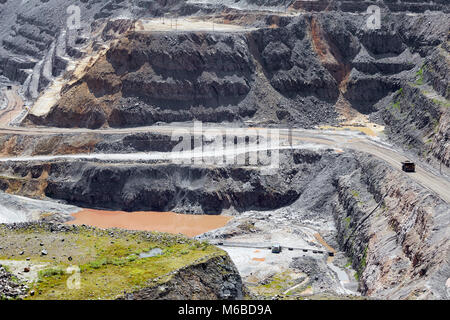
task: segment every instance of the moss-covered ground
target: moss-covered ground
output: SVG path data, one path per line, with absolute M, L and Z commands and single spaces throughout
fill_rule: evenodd
M 27 225 L 13 230 L 0 224 L 0 260 L 22 260 L 27 262 L 32 269 L 34 265 L 46 265 L 45 269 L 40 270 L 36 280 L 29 285 L 31 294 L 26 299 L 113 299 L 121 297 L 126 292 L 131 292 L 157 282 L 156 278 L 164 279 L 167 274 L 197 261 L 224 254 L 221 250 L 206 243 L 196 241 L 180 235 L 174 235 L 152 232 L 130 232 L 118 230 L 102 230 L 89 227 L 69 227 L 64 231 L 51 231 L 47 225 Z M 163 253 L 157 256 L 145 258 L 140 258 L 139 253 L 147 252 L 155 248 L 160 248 Z M 42 250 L 46 251 L 47 255 L 42 255 Z

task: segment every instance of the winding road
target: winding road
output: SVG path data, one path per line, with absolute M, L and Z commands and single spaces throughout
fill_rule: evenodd
M 297 129 L 279 129 L 279 134 L 280 140 L 288 141 L 295 148 L 304 145 L 324 146 L 340 150 L 349 149 L 367 153 L 385 161 L 397 170 L 410 177 L 424 187 L 435 193 L 446 202 L 450 204 L 450 181 L 446 176 L 437 174 L 416 163 L 416 173 L 403 173 L 401 169 L 401 162 L 408 159 L 403 153 L 379 139 L 374 138 L 352 131 L 315 130 Z M 80 128 L 27 127 L 10 127 L 7 122 L 1 120 L 0 125 L 0 135 L 6 134 L 23 135 L 53 135 L 93 134 L 114 134 L 155 133 L 171 135 L 176 130 L 185 130 L 190 131 L 194 128 L 186 124 L 179 125 L 155 126 L 113 129 L 111 128 L 95 130 Z M 157 153 L 138 153 L 136 154 L 75 154 L 67 155 L 0 158 L 0 161 L 23 161 L 42 160 L 88 158 L 121 161 L 159 159 L 167 159 L 167 154 Z M 233 128 L 218 125 L 216 126 L 203 126 L 200 132 L 204 134 L 225 134 L 226 129 L 232 129 L 235 136 L 253 136 L 263 129 L 273 132 L 278 129 L 260 128 Z M 14 90 L 7 90 L 7 95 L 9 102 L 7 110 L 0 114 L 0 120 L 8 116 L 9 112 L 19 112 L 24 104 Z M 287 145 L 280 143 L 285 149 Z
M 16 92 L 17 88 L 18 87 L 14 87 L 10 90 L 4 89 L 4 94 L 8 102 L 7 106 L 4 110 L 0 110 L 0 127 L 5 127 L 9 126 L 12 121 L 23 111 L 23 101 Z

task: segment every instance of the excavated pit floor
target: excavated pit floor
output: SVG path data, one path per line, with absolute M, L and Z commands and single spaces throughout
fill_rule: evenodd
M 343 252 L 336 250 L 337 244 L 329 245 L 322 236 L 322 232 L 326 240 L 333 242 L 336 231 L 333 221 L 327 219 L 318 224 L 288 213 L 288 209 L 282 208 L 277 210 L 264 212 L 248 211 L 237 216 L 224 227 L 204 234 L 198 237 L 214 243 L 227 252 L 237 267 L 241 276 L 252 294 L 264 299 L 278 296 L 284 299 L 295 299 L 301 297 L 330 295 L 335 296 L 358 297 L 358 283 L 355 278 L 355 272 L 348 263 L 348 259 Z M 272 245 L 280 245 L 282 249 L 281 253 L 273 253 L 271 249 Z M 328 252 L 334 253 L 331 257 Z
M 164 18 L 150 19 L 142 19 L 138 21 L 135 26 L 135 31 L 142 32 L 206 32 L 240 32 L 257 30 L 254 28 L 246 27 L 234 24 L 228 24 L 192 18 L 178 18 L 168 16 Z

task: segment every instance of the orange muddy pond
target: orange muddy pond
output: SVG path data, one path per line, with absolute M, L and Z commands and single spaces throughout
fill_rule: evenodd
M 171 212 L 135 212 L 109 211 L 89 209 L 84 209 L 72 215 L 76 219 L 66 223 L 71 224 L 80 225 L 84 224 L 101 228 L 117 228 L 130 230 L 153 231 L 172 233 L 176 234 L 180 233 L 190 237 L 193 237 L 212 230 L 220 228 L 226 225 L 232 218 L 228 216 L 206 215 L 198 215 L 178 214 Z

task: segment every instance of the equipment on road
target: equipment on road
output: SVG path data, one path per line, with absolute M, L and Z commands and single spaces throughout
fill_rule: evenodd
M 273 254 L 274 253 L 281 253 L 282 249 L 281 245 L 273 245 L 271 250 Z
M 12 86 L 8 85 L 7 88 L 7 90 L 12 90 Z
M 412 162 L 407 160 L 407 161 L 402 162 L 402 170 L 405 172 L 415 172 L 415 163 Z

